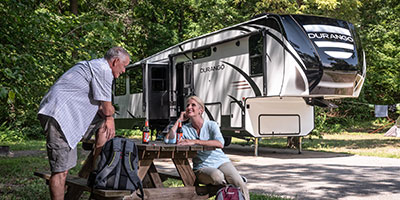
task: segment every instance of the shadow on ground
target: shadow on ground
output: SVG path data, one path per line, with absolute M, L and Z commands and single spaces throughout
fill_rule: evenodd
M 297 149 L 281 149 L 264 147 L 260 147 L 258 151 L 258 156 L 261 157 L 266 157 L 284 159 L 296 159 L 319 158 L 326 158 L 343 157 L 354 156 L 350 154 L 340 153 L 325 152 L 309 151 L 301 151 L 304 153 L 299 154 Z M 227 154 L 229 154 L 241 156 L 254 156 L 254 147 L 233 144 L 229 146 L 224 148 L 223 151 Z
M 337 199 L 354 196 L 366 196 L 377 195 L 390 192 L 396 193 L 400 187 L 400 180 L 397 173 L 400 169 L 400 167 L 352 166 L 346 165 L 300 164 L 293 164 L 268 165 L 244 164 L 235 165 L 241 173 L 249 179 L 248 186 L 252 192 L 274 194 L 289 196 L 296 199 Z

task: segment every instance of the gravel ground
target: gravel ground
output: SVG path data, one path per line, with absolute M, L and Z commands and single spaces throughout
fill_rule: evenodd
M 400 159 L 358 156 L 344 154 L 308 151 L 298 154 L 296 149 L 282 149 L 260 148 L 258 157 L 253 156 L 254 154 L 253 148 L 247 146 L 231 145 L 224 149 L 240 173 L 248 178 L 248 187 L 251 192 L 259 193 L 274 194 L 295 199 L 307 200 L 336 199 L 346 200 L 359 199 L 388 200 L 400 199 L 400 178 L 398 174 L 400 171 Z M 168 171 L 173 173 L 173 167 L 171 162 L 158 162 L 156 165 L 160 171 Z

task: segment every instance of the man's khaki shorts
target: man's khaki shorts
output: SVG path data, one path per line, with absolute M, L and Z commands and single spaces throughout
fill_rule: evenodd
M 46 135 L 47 143 L 46 148 L 47 146 L 47 151 L 51 172 L 63 172 L 68 170 L 76 166 L 77 160 L 77 148 L 72 149 L 68 144 L 64 135 L 57 121 L 52 117 L 44 115 L 38 115 L 38 118 Z

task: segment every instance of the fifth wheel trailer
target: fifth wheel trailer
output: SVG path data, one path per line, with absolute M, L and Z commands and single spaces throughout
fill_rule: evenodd
M 126 75 L 118 80 L 115 88 L 114 103 L 119 109 L 115 119 L 117 128 L 131 128 L 135 125 L 143 125 L 145 120 L 149 120 L 152 127 L 161 130 L 178 117 L 180 112 L 185 110 L 185 96 L 196 95 L 205 101 L 205 118 L 217 121 L 224 136 L 245 137 L 304 136 L 310 133 L 314 127 L 314 106 L 325 106 L 329 104 L 326 100 L 359 96 L 366 74 L 365 56 L 353 24 L 342 20 L 316 16 L 264 14 L 242 23 L 182 42 L 128 66 Z

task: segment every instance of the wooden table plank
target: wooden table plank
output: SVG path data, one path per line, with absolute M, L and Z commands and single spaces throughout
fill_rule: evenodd
M 203 146 L 197 145 L 193 145 L 195 146 L 190 146 L 190 150 L 193 151 L 202 151 L 203 150 Z
M 161 145 L 161 151 L 175 151 L 176 150 L 176 146 L 167 145 L 163 145 L 162 147 Z
M 190 150 L 190 146 L 186 146 L 182 145 L 180 146 L 176 146 L 176 151 L 189 151 Z
M 202 195 L 198 195 L 196 191 L 198 190 L 198 188 L 193 186 L 188 186 L 186 187 L 162 188 L 148 188 L 144 189 L 144 194 L 145 198 L 144 199 L 152 200 L 157 199 L 155 200 L 174 199 L 172 200 L 181 199 L 208 199 L 208 194 Z M 132 195 L 124 197 L 124 200 L 136 200 L 141 199 L 135 194 Z

